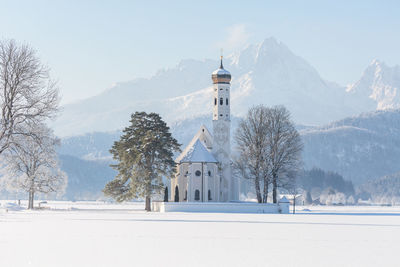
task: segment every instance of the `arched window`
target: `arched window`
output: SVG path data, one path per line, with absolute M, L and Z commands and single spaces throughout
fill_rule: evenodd
M 169 186 L 165 187 L 164 194 L 164 202 L 168 202 L 168 187 Z
M 211 171 L 209 169 L 208 174 L 208 176 L 211 176 Z
M 215 101 L 215 105 L 217 105 L 217 99 L 216 97 L 214 103 Z
M 187 190 L 185 190 L 185 197 L 184 199 L 186 202 L 187 198 Z
M 220 98 L 220 105 L 223 105 L 223 98 Z
M 179 190 L 177 185 L 175 188 L 175 190 L 174 201 L 177 202 L 179 202 Z
M 211 194 L 211 190 L 208 190 L 208 199 L 209 201 L 212 200 Z
M 195 173 L 196 176 L 201 176 L 201 171 L 197 170 Z
M 195 200 L 198 200 L 196 201 L 200 200 L 200 191 L 199 190 L 195 190 Z
M 228 98 L 226 98 L 226 105 L 228 105 Z

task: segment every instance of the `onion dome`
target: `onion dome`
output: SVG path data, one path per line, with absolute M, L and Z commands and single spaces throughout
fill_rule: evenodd
M 221 57 L 221 61 L 219 69 L 215 70 L 212 74 L 212 79 L 214 84 L 222 83 L 227 84 L 229 84 L 231 80 L 231 73 L 223 68 L 222 55 Z

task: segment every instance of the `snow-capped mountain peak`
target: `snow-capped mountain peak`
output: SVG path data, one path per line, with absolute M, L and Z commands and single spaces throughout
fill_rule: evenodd
M 296 55 L 283 43 L 271 37 L 260 43 L 249 45 L 237 53 L 227 57 L 224 62 L 225 67 L 232 73 L 232 114 L 236 116 L 244 115 L 249 107 L 259 104 L 270 105 L 285 105 L 291 112 L 295 123 L 313 125 L 325 123 L 365 111 L 371 111 L 377 109 L 400 107 L 398 90 L 400 83 L 400 71 L 398 66 L 391 68 L 376 60 L 365 70 L 363 77 L 346 92 L 345 87 L 324 80 L 315 69 L 304 59 Z M 98 95 L 64 107 L 63 113 L 53 126 L 58 135 L 67 136 L 96 131 L 110 131 L 123 128 L 129 120 L 130 114 L 136 111 L 158 112 L 169 123 L 198 116 L 211 114 L 212 105 L 211 74 L 219 65 L 218 60 L 202 60 L 186 59 L 179 62 L 175 67 L 162 69 L 150 78 L 139 78 L 132 81 L 120 83 Z
M 367 105 L 369 109 L 376 109 L 380 110 L 387 109 L 400 108 L 400 66 L 398 65 L 391 67 L 387 66 L 384 62 L 374 59 L 367 68 L 366 68 L 361 77 L 357 82 L 349 86 L 346 90 L 349 93 L 356 96 Z

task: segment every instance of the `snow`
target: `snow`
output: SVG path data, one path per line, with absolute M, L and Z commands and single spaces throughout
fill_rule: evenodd
M 0 213 L 0 266 L 203 266 L 398 266 L 398 244 L 400 240 L 400 207 L 321 207 L 315 206 L 299 207 L 299 214 L 261 214 L 147 213 L 142 211 L 143 203 L 112 204 L 92 202 L 49 202 L 46 206 L 52 209 L 32 211 L 10 211 L 6 213 Z
M 197 139 L 195 143 L 184 150 L 180 156 L 176 159 L 176 162 L 183 163 L 208 162 L 211 163 L 216 163 L 218 162 L 215 158 L 207 149 L 199 139 Z
M 5 202 L 1 204 L 0 209 L 1 211 L 5 212 L 12 211 L 16 211 L 23 210 L 24 208 L 20 206 L 15 203 L 9 202 Z

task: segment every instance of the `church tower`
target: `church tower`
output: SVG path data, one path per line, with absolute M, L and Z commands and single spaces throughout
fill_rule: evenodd
M 220 165 L 219 167 L 220 171 L 220 193 L 219 200 L 225 202 L 238 200 L 238 191 L 237 184 L 232 176 L 231 163 L 230 134 L 230 86 L 231 76 L 230 72 L 224 69 L 221 55 L 221 61 L 219 69 L 218 69 L 212 73 L 213 89 L 213 144 L 212 153 L 218 161 Z

